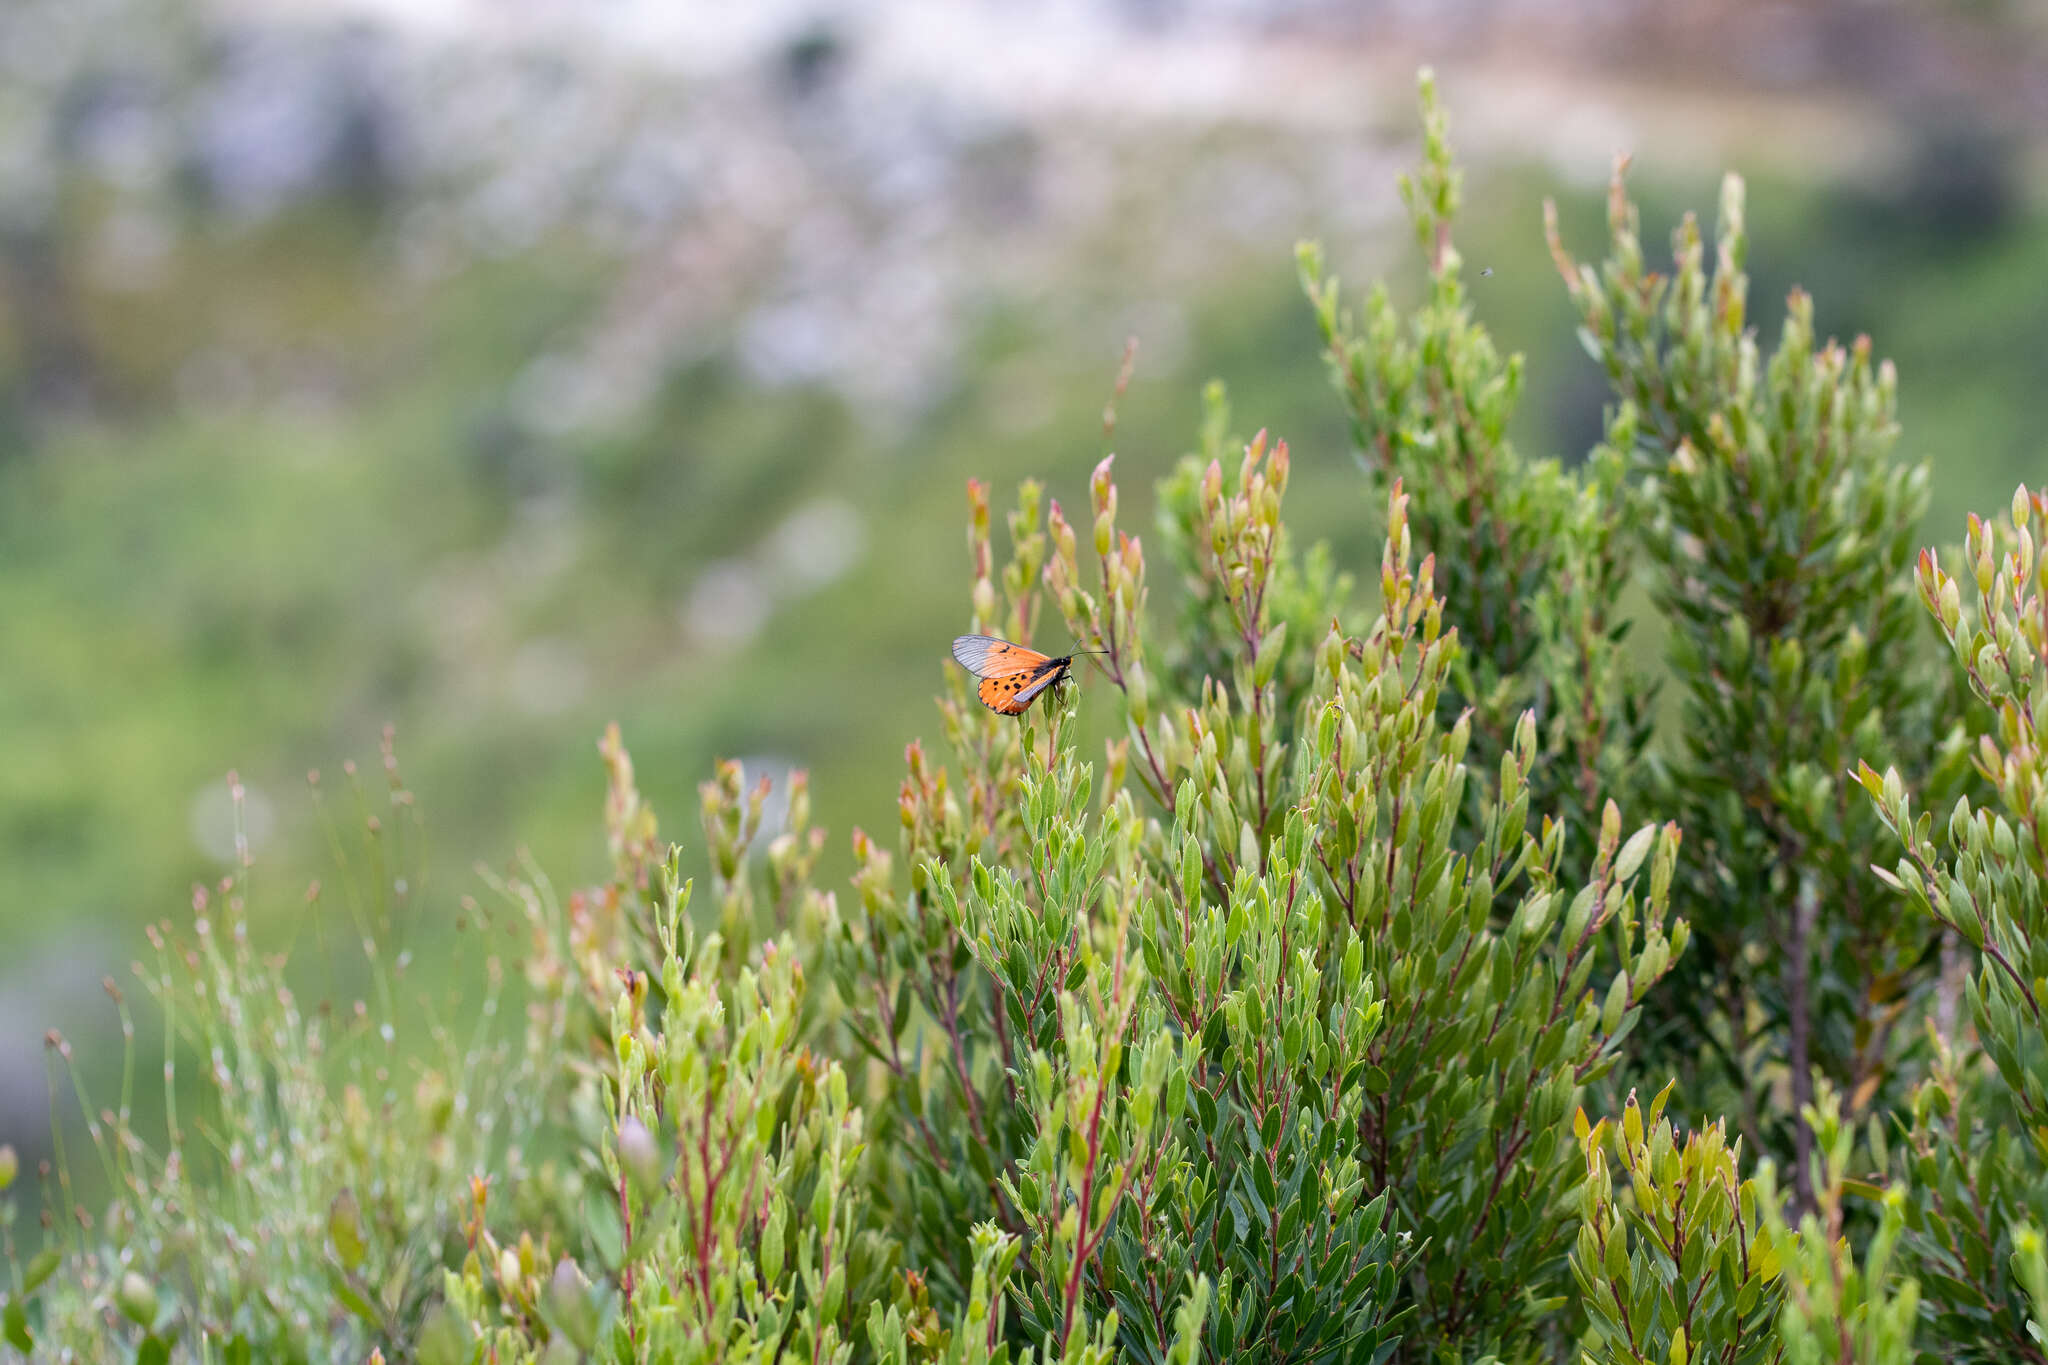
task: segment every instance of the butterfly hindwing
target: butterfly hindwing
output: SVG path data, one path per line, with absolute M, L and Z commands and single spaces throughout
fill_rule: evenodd
M 988 675 L 982 678 L 977 689 L 978 699 L 990 709 L 1004 715 L 1019 715 L 1047 688 L 1065 674 L 1067 667 L 1051 660 L 1043 660 L 1035 670 Z
M 991 677 L 980 680 L 977 690 L 978 698 L 986 707 L 1001 714 L 1012 715 L 1020 713 L 1022 707 L 1016 703 L 1012 677 Z
M 1027 706 L 1046 688 L 1058 682 L 1067 673 L 1067 666 L 1046 666 L 1016 696 L 1015 700 L 1020 711 Z

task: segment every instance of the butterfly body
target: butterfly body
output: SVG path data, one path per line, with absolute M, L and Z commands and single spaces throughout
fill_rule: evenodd
M 990 636 L 970 635 L 955 638 L 951 647 L 954 659 L 979 679 L 977 698 L 990 709 L 1002 715 L 1021 715 L 1040 694 L 1058 685 L 1068 677 L 1077 654 L 1049 656 L 1014 643 Z

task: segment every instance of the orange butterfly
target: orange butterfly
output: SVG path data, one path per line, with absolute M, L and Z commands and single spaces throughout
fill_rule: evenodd
M 967 635 L 954 639 L 951 652 L 956 661 L 980 679 L 977 692 L 980 701 L 991 710 L 1006 715 L 1021 715 L 1041 693 L 1067 679 L 1074 659 L 1082 654 L 1108 651 L 1079 651 L 1064 657 L 1051 657 L 1017 644 L 989 636 Z

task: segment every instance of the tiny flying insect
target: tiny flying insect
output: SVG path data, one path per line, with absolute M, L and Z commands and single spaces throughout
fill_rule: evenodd
M 957 662 L 980 680 L 977 690 L 978 699 L 991 710 L 1004 715 L 1021 715 L 1040 694 L 1056 686 L 1068 678 L 1074 659 L 1083 654 L 1108 652 L 1101 650 L 1075 651 L 1067 656 L 1053 657 L 995 637 L 967 634 L 952 641 L 952 655 Z

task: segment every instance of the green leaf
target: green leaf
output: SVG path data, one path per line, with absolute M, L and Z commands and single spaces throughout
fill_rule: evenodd
M 418 1365 L 467 1365 L 474 1351 L 475 1337 L 470 1323 L 455 1313 L 447 1303 L 437 1305 L 429 1312 L 420 1329 L 417 1348 Z
M 1198 1118 L 1203 1132 L 1213 1135 L 1217 1133 L 1219 1117 L 1217 1102 L 1207 1087 L 1197 1084 L 1193 1091 L 1194 1100 Z
M 775 1286 L 780 1280 L 783 1266 L 785 1225 L 787 1205 L 781 1198 L 777 1198 L 760 1242 L 760 1262 L 764 1279 L 769 1286 Z
M 1254 1187 L 1268 1214 L 1274 1205 L 1278 1203 L 1278 1190 L 1271 1162 L 1264 1151 L 1253 1154 L 1250 1164 Z
M 1626 882 L 1635 875 L 1650 851 L 1657 834 L 1657 825 L 1651 824 L 1642 827 L 1632 835 L 1622 848 L 1614 865 L 1614 876 L 1617 882 Z
M 51 1276 L 60 1264 L 60 1254 L 54 1247 L 46 1248 L 30 1261 L 24 1273 L 23 1294 L 32 1293 Z
M 335 1197 L 330 1206 L 327 1226 L 330 1240 L 342 1269 L 354 1271 L 362 1264 L 366 1249 L 359 1208 L 352 1190 L 344 1187 Z
M 381 1317 L 377 1310 L 365 1295 L 352 1284 L 346 1275 L 335 1266 L 329 1265 L 328 1272 L 330 1287 L 343 1307 L 366 1323 L 375 1326 L 381 1326 Z

